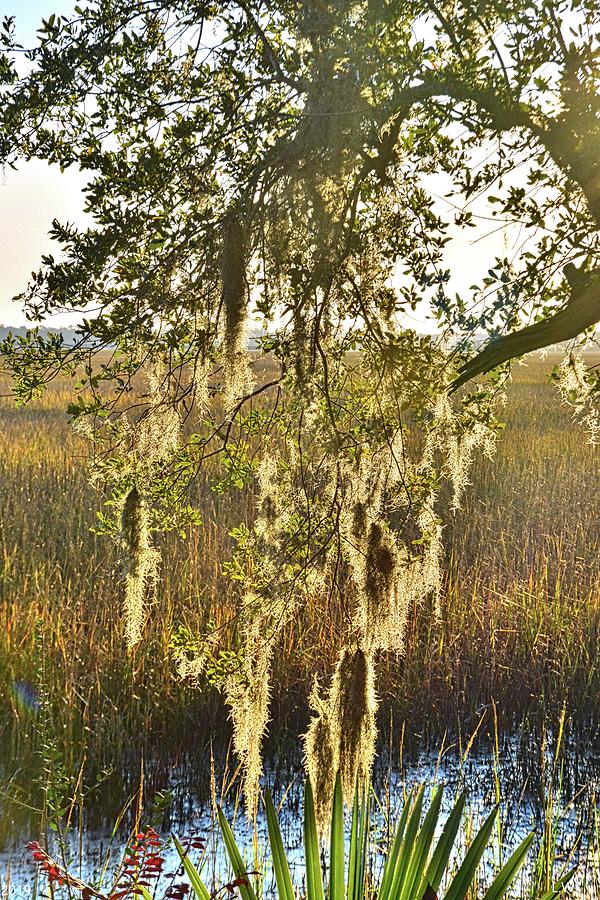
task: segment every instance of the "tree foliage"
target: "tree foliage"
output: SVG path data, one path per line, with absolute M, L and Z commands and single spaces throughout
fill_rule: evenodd
M 337 767 L 351 786 L 355 769 L 369 769 L 375 733 L 374 664 L 380 652 L 400 652 L 408 605 L 439 592 L 442 547 L 439 497 L 443 479 L 451 481 L 457 505 L 476 446 L 490 450 L 497 427 L 493 407 L 512 357 L 586 332 L 600 317 L 600 99 L 600 14 L 596 0 L 359 0 L 91 0 L 69 17 L 53 16 L 42 24 L 37 45 L 26 52 L 18 43 L 13 20 L 4 20 L 0 157 L 7 166 L 34 157 L 87 173 L 85 229 L 54 220 L 51 231 L 60 250 L 46 257 L 21 298 L 33 323 L 54 312 L 81 310 L 80 341 L 69 347 L 37 333 L 4 344 L 20 401 L 28 401 L 60 370 L 77 378 L 71 414 L 94 440 L 96 474 L 112 486 L 115 502 L 104 526 L 120 536 L 132 559 L 128 579 L 137 600 L 126 629 L 133 644 L 143 629 L 142 589 L 156 568 L 151 532 L 198 522 L 185 492 L 209 457 L 219 456 L 224 466 L 218 490 L 256 480 L 256 520 L 236 527 L 237 550 L 226 569 L 238 594 L 245 651 L 224 678 L 250 798 L 254 802 L 269 701 L 269 671 L 278 636 L 307 591 L 341 595 L 349 613 L 330 690 L 312 692 L 315 715 L 307 741 L 311 775 L 327 798 Z M 490 260 L 487 277 L 460 296 L 450 290 L 453 236 L 476 225 L 482 207 L 486 217 L 520 238 L 518 252 Z M 439 334 L 429 339 L 408 328 L 406 314 L 427 302 L 439 321 Z M 249 317 L 261 322 L 260 352 L 247 355 Z M 450 398 L 457 386 L 498 366 L 484 385 Z M 596 389 L 593 374 L 575 366 L 587 402 Z M 266 353 L 275 374 L 266 382 L 253 374 Z M 491 343 L 473 356 L 474 341 L 483 329 Z

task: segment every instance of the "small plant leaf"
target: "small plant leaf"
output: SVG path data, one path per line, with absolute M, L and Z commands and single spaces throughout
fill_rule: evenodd
M 483 900 L 501 900 L 504 896 L 512 883 L 524 861 L 526 855 L 531 845 L 534 838 L 534 834 L 532 831 L 520 844 L 513 853 L 497 875 L 492 884 L 484 896 Z
M 323 882 L 320 862 L 319 845 L 313 797 L 310 779 L 307 778 L 305 786 L 304 817 L 304 837 L 306 872 L 306 878 L 307 900 L 324 900 Z
M 295 900 L 291 877 L 277 816 L 271 794 L 267 791 L 265 797 L 265 806 L 269 839 L 272 855 L 279 900 Z
M 380 900 L 389 900 L 390 892 L 394 873 L 396 869 L 411 806 L 411 802 L 409 798 L 405 804 L 397 827 L 395 836 L 385 862 L 378 896 Z
M 443 900 L 464 900 L 472 884 L 476 872 L 491 834 L 498 812 L 497 805 L 489 815 L 474 839 Z
M 466 799 L 463 791 L 459 796 L 448 818 L 430 861 L 426 875 L 426 880 L 436 894 L 439 889 L 440 885 L 456 840 L 465 805 Z
M 173 842 L 181 861 L 184 870 L 189 880 L 193 890 L 196 896 L 197 900 L 210 900 L 210 894 L 202 881 L 200 873 L 189 857 L 185 849 L 175 835 L 172 835 Z
M 250 884 L 247 870 L 235 840 L 233 833 L 221 808 L 217 807 L 217 813 L 220 827 L 226 848 L 236 879 L 239 880 L 239 889 L 242 900 L 257 900 L 255 893 Z
M 576 866 L 559 879 L 551 890 L 542 896 L 541 900 L 555 900 L 562 895 L 567 884 L 575 874 L 577 870 L 577 867 Z
M 330 875 L 329 900 L 345 900 L 345 894 L 344 871 L 345 867 L 344 850 L 344 831 L 342 780 L 338 771 L 335 784 L 331 824 L 330 857 Z

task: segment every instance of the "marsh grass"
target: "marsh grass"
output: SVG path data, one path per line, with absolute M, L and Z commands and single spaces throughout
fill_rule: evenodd
M 87 483 L 84 440 L 72 432 L 63 415 L 71 385 L 58 380 L 35 405 L 17 410 L 7 397 L 0 404 L 0 670 L 2 781 L 16 774 L 9 790 L 25 799 L 37 760 L 37 712 L 20 701 L 14 686 L 23 682 L 46 692 L 52 724 L 66 766 L 78 766 L 83 748 L 91 771 L 114 765 L 121 773 L 143 751 L 153 761 L 155 776 L 194 753 L 198 776 L 205 781 L 209 747 L 228 744 L 229 727 L 223 698 L 207 684 L 202 691 L 179 680 L 170 647 L 174 629 L 183 623 L 193 633 L 226 624 L 234 614 L 233 598 L 221 569 L 231 550 L 227 529 L 253 517 L 253 497 L 248 489 L 227 495 L 210 492 L 217 472 L 207 467 L 192 488 L 205 522 L 184 541 L 169 535 L 162 542 L 163 564 L 143 643 L 128 656 L 122 639 L 122 567 L 109 539 L 90 532 L 101 498 Z M 501 736 L 524 721 L 539 735 L 545 721 L 557 723 L 566 707 L 569 728 L 582 739 L 593 737 L 600 696 L 598 657 L 600 574 L 598 567 L 600 533 L 597 509 L 598 455 L 546 379 L 553 362 L 536 360 L 516 369 L 506 412 L 507 426 L 494 460 L 478 459 L 460 509 L 452 514 L 445 532 L 447 562 L 440 623 L 427 605 L 408 611 L 406 657 L 380 661 L 378 687 L 384 739 L 394 742 L 402 731 L 406 747 L 438 744 L 445 734 L 464 744 L 483 715 L 479 737 L 493 732 L 493 707 Z M 285 628 L 275 662 L 272 720 L 266 752 L 279 759 L 295 752 L 295 737 L 308 723 L 307 697 L 313 675 L 330 676 L 342 638 L 342 611 L 323 615 L 328 599 L 315 595 Z M 120 782 L 114 792 L 121 797 L 127 786 Z

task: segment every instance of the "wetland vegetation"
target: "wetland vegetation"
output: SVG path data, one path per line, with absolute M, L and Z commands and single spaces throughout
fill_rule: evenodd
M 600 313 L 600 9 L 597 0 L 90 0 L 43 20 L 28 42 L 15 15 L 0 22 L 0 166 L 27 182 L 33 166 L 49 165 L 77 211 L 73 223 L 52 208 L 48 215 L 51 244 L 15 301 L 33 329 L 1 334 L 0 485 L 0 842 L 3 896 L 23 897 L 35 869 L 34 895 L 103 900 L 215 900 L 222 895 L 309 900 L 487 900 L 598 896 L 599 524 L 597 502 L 600 377 L 597 334 Z M 50 327 L 59 315 L 70 327 L 68 339 Z M 199 872 L 186 846 L 208 863 Z
M 175 650 L 180 629 L 199 634 L 209 621 L 227 620 L 236 612 L 223 587 L 222 564 L 233 551 L 228 531 L 252 519 L 253 491 L 247 486 L 227 495 L 212 493 L 210 469 L 195 486 L 204 527 L 181 538 L 170 535 L 164 552 L 167 560 L 151 611 L 151 626 L 143 644 L 130 658 L 122 653 L 119 623 L 121 612 L 118 559 L 109 539 L 92 531 L 101 498 L 88 482 L 85 443 L 68 425 L 63 412 L 70 384 L 56 381 L 40 401 L 19 410 L 5 397 L 1 414 L 5 441 L 2 457 L 2 626 L 0 630 L 2 669 L 2 840 L 6 859 L 12 854 L 23 867 L 23 843 L 37 828 L 32 807 L 43 808 L 46 770 L 56 767 L 67 776 L 69 799 L 83 765 L 81 791 L 91 846 L 106 841 L 126 799 L 137 795 L 142 760 L 149 806 L 156 792 L 172 793 L 163 823 L 210 822 L 211 764 L 227 786 L 228 810 L 235 809 L 240 777 L 230 750 L 231 728 L 222 692 L 206 678 L 192 684 L 178 677 Z M 506 412 L 507 423 L 493 460 L 477 460 L 462 507 L 449 520 L 441 619 L 427 606 L 414 607 L 408 620 L 406 657 L 384 662 L 381 675 L 380 754 L 375 783 L 385 792 L 403 771 L 407 790 L 421 775 L 469 787 L 470 795 L 489 809 L 500 794 L 507 822 L 521 834 L 530 822 L 542 823 L 559 723 L 564 720 L 565 733 L 560 765 L 562 805 L 579 796 L 579 816 L 569 811 L 560 827 L 565 848 L 594 834 L 598 737 L 596 712 L 600 688 L 597 641 L 600 620 L 599 549 L 595 450 L 547 378 L 554 360 L 532 357 L 514 371 Z M 326 676 L 335 665 L 337 611 L 325 622 L 320 596 L 313 596 L 300 617 L 288 625 L 276 661 L 277 686 L 266 753 L 270 783 L 280 799 L 297 778 L 302 761 L 295 736 L 308 725 L 307 688 L 316 671 Z M 305 651 L 299 659 L 290 650 L 304 634 Z M 397 782 L 389 803 L 396 808 L 402 792 Z

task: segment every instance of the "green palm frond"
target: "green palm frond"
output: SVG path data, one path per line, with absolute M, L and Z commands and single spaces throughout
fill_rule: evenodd
M 491 837 L 498 812 L 497 806 L 492 810 L 474 836 L 463 858 L 452 875 L 449 870 L 465 808 L 465 794 L 459 794 L 436 840 L 443 797 L 443 788 L 434 790 L 429 806 L 425 805 L 425 785 L 408 796 L 387 852 L 378 885 L 369 868 L 369 841 L 371 818 L 368 789 L 356 786 L 351 816 L 349 845 L 346 849 L 342 784 L 339 774 L 336 779 L 331 816 L 328 862 L 329 873 L 326 888 L 324 883 L 313 793 L 310 782 L 306 781 L 304 810 L 305 900 L 366 900 L 373 895 L 379 900 L 451 900 L 467 900 L 475 897 L 477 873 Z M 268 790 L 265 796 L 266 821 L 275 880 L 277 900 L 293 900 L 301 894 L 294 886 L 274 803 Z M 518 845 L 482 896 L 482 900 L 502 900 L 515 881 L 534 839 L 533 831 Z M 242 900 L 257 900 L 240 850 L 223 812 L 218 809 L 218 820 L 227 853 Z M 210 900 L 210 893 L 205 886 L 198 871 L 187 857 L 178 841 L 173 839 L 197 900 Z M 561 896 L 574 871 L 570 871 L 541 900 L 555 900 Z M 444 895 L 438 894 L 444 881 L 447 885 Z

